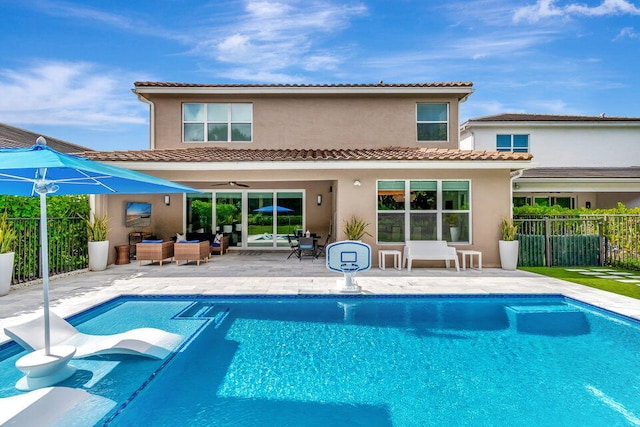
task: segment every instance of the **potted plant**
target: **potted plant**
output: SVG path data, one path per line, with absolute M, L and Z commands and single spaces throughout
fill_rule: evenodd
M 109 220 L 107 216 L 98 216 L 94 214 L 93 217 L 93 221 L 86 219 L 88 238 L 89 270 L 96 271 L 101 271 L 106 269 L 108 260 L 109 246 L 109 241 L 107 240 Z
M 450 233 L 451 241 L 454 242 L 458 241 L 460 236 L 459 217 L 459 213 L 450 213 L 446 215 L 446 221 L 450 229 Z
M 14 245 L 17 238 L 17 235 L 13 226 L 8 220 L 6 214 L 0 217 L 0 296 L 8 295 L 12 278 L 15 253 L 13 251 Z
M 499 250 L 502 269 L 509 270 L 516 270 L 518 262 L 519 241 L 515 240 L 518 227 L 511 219 L 503 218 L 501 225 L 501 239 L 499 242 Z
M 344 226 L 343 230 L 348 240 L 359 240 L 365 235 L 372 236 L 367 230 L 367 228 L 370 224 L 363 219 L 356 216 L 352 215 L 349 219 L 344 221 Z

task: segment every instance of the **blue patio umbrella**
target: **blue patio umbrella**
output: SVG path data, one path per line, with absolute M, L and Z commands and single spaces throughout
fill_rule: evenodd
M 45 354 L 50 355 L 49 296 L 49 276 L 46 195 L 98 194 L 138 194 L 200 192 L 194 189 L 156 177 L 90 160 L 82 157 L 58 152 L 46 146 L 46 140 L 40 136 L 32 148 L 16 148 L 0 149 L 0 194 L 20 196 L 40 197 L 41 218 L 40 223 L 44 304 Z
M 266 206 L 256 209 L 252 210 L 255 212 L 268 213 L 273 213 L 274 211 L 274 206 L 272 205 L 268 205 L 270 206 Z M 291 209 L 285 207 L 279 206 L 275 206 L 275 211 L 278 213 L 289 213 L 294 211 L 295 210 Z

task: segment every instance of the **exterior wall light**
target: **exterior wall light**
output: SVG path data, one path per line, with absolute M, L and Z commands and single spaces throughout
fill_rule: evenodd
M 323 195 L 319 194 L 317 196 L 317 204 L 319 207 L 322 203 L 322 196 Z
M 164 202 L 166 206 L 170 206 L 170 197 L 169 195 L 165 195 L 164 198 Z
M 354 180 L 353 185 L 356 186 L 360 186 L 362 185 L 360 180 L 359 179 L 355 179 L 357 180 Z

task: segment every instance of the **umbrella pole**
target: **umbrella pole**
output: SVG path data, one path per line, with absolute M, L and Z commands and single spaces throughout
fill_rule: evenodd
M 49 303 L 49 259 L 48 246 L 47 223 L 47 218 L 46 193 L 40 193 L 40 208 L 41 212 L 40 225 L 41 255 L 43 282 L 44 316 L 44 330 L 45 352 L 46 355 L 50 355 L 50 326 Z

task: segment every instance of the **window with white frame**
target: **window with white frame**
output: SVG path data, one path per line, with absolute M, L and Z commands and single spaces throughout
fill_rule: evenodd
M 377 240 L 381 243 L 399 243 L 411 240 L 444 240 L 451 242 L 470 243 L 470 181 L 466 180 L 378 180 L 377 185 Z
M 498 134 L 496 140 L 496 147 L 497 151 L 502 152 L 521 152 L 525 153 L 529 152 L 529 135 L 523 134 Z
M 253 105 L 249 103 L 184 103 L 183 108 L 183 142 L 252 142 L 252 115 Z
M 575 209 L 576 203 L 575 197 L 568 196 L 564 197 L 561 197 L 546 195 L 533 196 L 533 205 L 544 206 L 558 206 L 569 209 Z
M 417 126 L 417 141 L 433 141 L 435 142 L 448 141 L 449 115 L 449 105 L 446 103 L 418 103 L 416 108 Z

